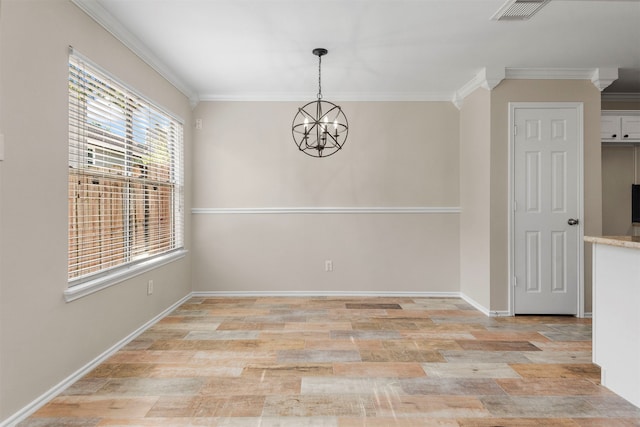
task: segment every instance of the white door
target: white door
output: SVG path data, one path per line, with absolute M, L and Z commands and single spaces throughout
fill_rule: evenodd
M 581 277 L 580 271 L 582 239 L 581 225 L 582 199 L 582 105 L 552 104 L 545 103 L 538 108 L 528 104 L 524 107 L 512 106 L 511 114 L 513 127 L 513 190 L 513 222 L 514 314 L 578 314 L 578 295 Z

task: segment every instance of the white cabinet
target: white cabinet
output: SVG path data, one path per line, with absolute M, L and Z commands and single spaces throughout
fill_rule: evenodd
M 640 141 L 640 115 L 633 116 L 621 116 L 621 133 L 623 140 L 626 138 L 630 140 Z
M 621 116 L 604 115 L 604 113 L 601 118 L 601 137 L 602 141 L 607 141 L 618 140 L 620 135 L 621 127 Z
M 593 362 L 601 367 L 601 384 L 624 398 L 636 406 L 640 407 L 640 310 L 640 239 L 629 237 L 622 243 L 630 246 L 616 246 L 616 241 L 624 238 L 597 238 L 585 237 L 585 240 L 595 243 L 593 249 Z M 614 243 L 606 243 L 607 239 Z M 634 243 L 638 248 L 633 248 Z
M 635 143 L 640 143 L 640 111 L 608 111 L 604 110 L 601 116 L 601 138 L 602 142 Z

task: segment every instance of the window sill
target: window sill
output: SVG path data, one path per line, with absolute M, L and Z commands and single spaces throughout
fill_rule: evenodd
M 188 250 L 183 249 L 161 256 L 118 270 L 108 275 L 89 280 L 83 283 L 69 288 L 64 291 L 64 297 L 66 302 L 70 302 L 86 296 L 134 277 L 182 258 L 186 256 Z

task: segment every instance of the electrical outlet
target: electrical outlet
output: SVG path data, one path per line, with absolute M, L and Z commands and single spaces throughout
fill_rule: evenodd
M 328 272 L 332 272 L 333 270 L 333 264 L 332 260 L 326 260 L 325 263 L 325 271 Z
M 147 289 L 147 293 L 148 295 L 152 295 L 153 293 L 154 284 L 153 280 L 149 280 L 148 283 Z

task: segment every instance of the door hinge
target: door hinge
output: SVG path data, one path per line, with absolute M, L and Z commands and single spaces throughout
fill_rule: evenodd
M 517 287 L 517 276 L 514 276 L 513 279 L 513 287 Z
M 517 125 L 514 125 L 513 134 L 515 136 L 517 136 Z
M 516 212 L 517 212 L 517 202 L 515 199 L 513 202 L 513 211 Z

